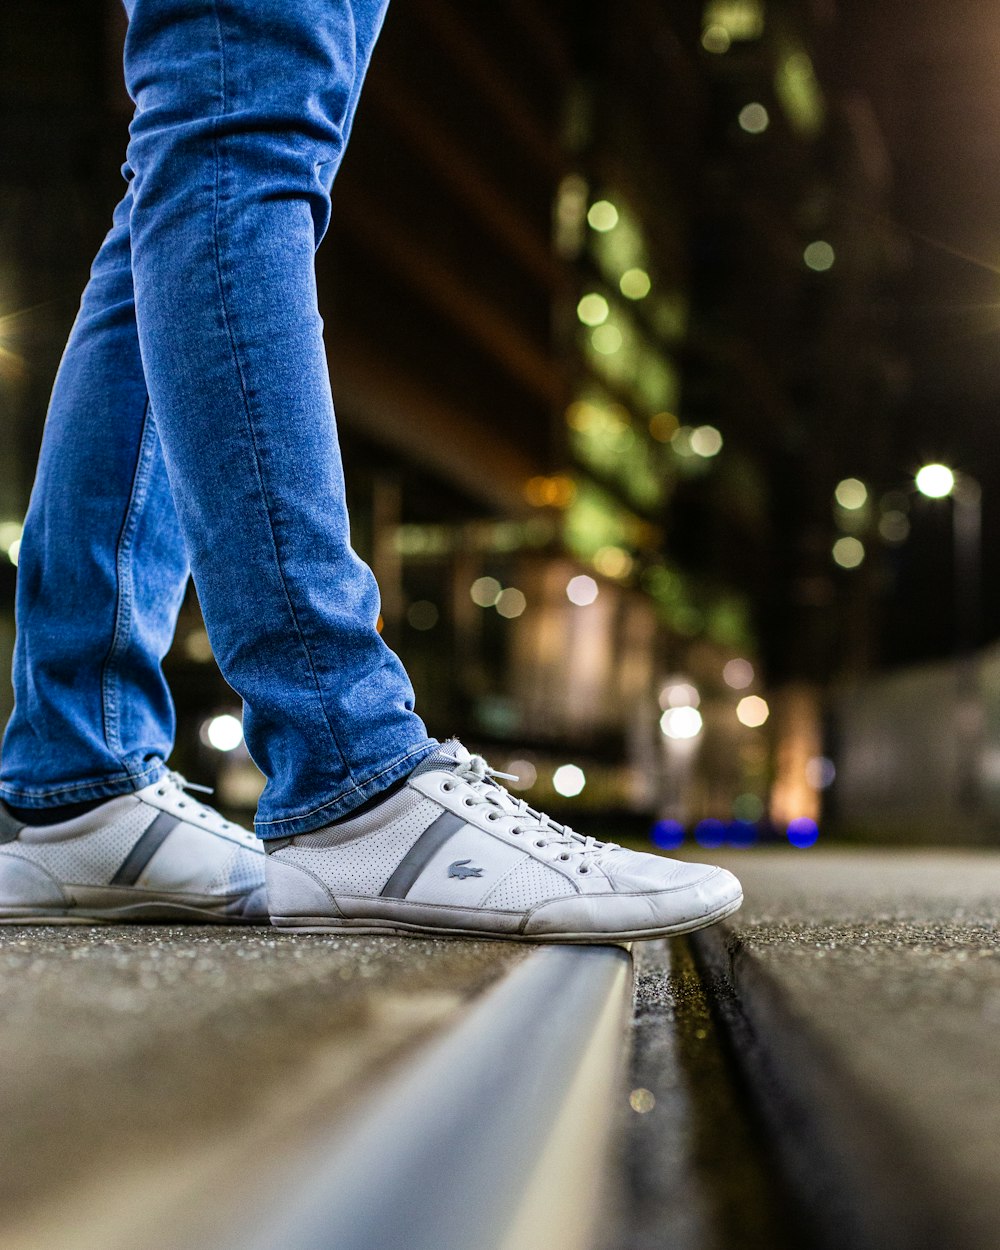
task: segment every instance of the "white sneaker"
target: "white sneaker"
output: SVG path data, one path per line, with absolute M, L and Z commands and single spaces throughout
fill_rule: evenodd
M 267 843 L 266 871 L 272 924 L 300 932 L 322 932 L 492 936 L 527 941 L 594 943 L 651 938 L 699 929 L 732 914 L 743 901 L 739 881 L 723 869 L 634 852 L 578 834 L 532 809 L 497 784 L 487 762 L 452 740 L 418 766 L 405 786 L 368 812 L 318 831 Z
M 220 814 L 187 795 L 188 782 L 172 771 L 158 782 L 130 794 L 113 798 L 77 818 L 44 826 L 23 825 L 0 805 L 0 924 L 133 922 L 268 923 L 262 848 L 252 833 L 224 820 Z

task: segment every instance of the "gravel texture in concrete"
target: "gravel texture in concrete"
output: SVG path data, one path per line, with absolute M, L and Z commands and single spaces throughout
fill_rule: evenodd
M 455 1015 L 466 1001 L 525 955 L 525 949 L 489 942 L 290 935 L 264 928 L 136 927 L 7 928 L 0 930 L 0 1239 L 6 1250 L 60 1246 L 148 1246 L 184 1208 L 266 1168 L 269 1156 L 293 1144 L 316 1117 L 326 1124 L 350 1113 L 387 1067 Z
M 759 1043 L 786 1073 L 814 1102 L 804 1115 L 828 1120 L 827 1158 L 816 1158 L 817 1170 L 830 1164 L 830 1149 L 876 1205 L 881 1193 L 887 1202 L 876 1214 L 856 1209 L 856 1245 L 877 1233 L 882 1245 L 923 1246 L 943 1237 L 950 1246 L 995 1247 L 1000 1241 L 1000 1046 L 996 1045 L 1000 1020 L 1000 854 L 989 852 L 786 851 L 735 853 L 724 860 L 744 881 L 746 903 L 727 926 L 695 939 L 695 948 L 718 957 L 723 943 L 732 980 Z

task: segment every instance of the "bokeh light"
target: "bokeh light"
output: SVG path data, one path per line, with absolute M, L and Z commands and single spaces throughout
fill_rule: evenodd
M 878 533 L 888 543 L 901 543 L 909 536 L 910 528 L 909 519 L 904 512 L 894 509 L 890 509 L 881 516 L 878 523 Z
M 619 351 L 623 342 L 622 332 L 614 325 L 609 323 L 598 326 L 591 335 L 591 342 L 595 351 L 603 355 L 613 355 Z
M 434 628 L 439 619 L 439 610 L 435 604 L 427 600 L 419 600 L 412 603 L 407 612 L 407 620 L 411 627 L 419 631 L 426 631 Z
M 865 557 L 865 549 L 863 543 L 853 536 L 845 536 L 836 540 L 832 549 L 832 558 L 837 565 L 846 569 L 852 569 L 860 566 Z
M 677 820 L 667 819 L 656 821 L 651 830 L 650 835 L 651 842 L 660 849 L 671 851 L 678 849 L 683 843 L 685 839 L 685 829 L 683 824 Z
M 746 132 L 754 135 L 762 133 L 768 128 L 770 119 L 767 109 L 758 102 L 752 102 L 742 108 L 738 118 L 740 127 Z
M 583 324 L 592 327 L 600 326 L 607 319 L 610 310 L 606 299 L 598 293 L 591 292 L 583 296 L 579 301 L 577 307 L 577 316 Z
M 808 817 L 798 817 L 789 822 L 787 829 L 787 838 L 791 845 L 800 849 L 806 849 L 813 846 L 817 842 L 819 835 L 819 830 L 816 821 Z
M 632 570 L 634 562 L 632 556 L 622 548 L 614 546 L 606 546 L 599 549 L 594 555 L 593 562 L 596 570 L 607 577 L 616 578 L 626 577 Z
M 754 845 L 758 838 L 758 831 L 755 824 L 750 820 L 738 819 L 730 822 L 728 829 L 728 844 L 736 849 L 746 849 Z
M 804 262 L 809 269 L 816 272 L 824 272 L 832 268 L 835 260 L 834 248 L 827 242 L 823 240 L 817 240 L 808 244 L 804 250 L 803 255 Z
M 231 714 L 225 713 L 213 717 L 204 723 L 202 736 L 204 741 L 214 749 L 223 752 L 229 752 L 234 750 L 243 742 L 243 728 L 240 719 Z
M 723 669 L 723 679 L 730 688 L 738 690 L 747 688 L 753 683 L 755 674 L 752 664 L 743 658 L 734 658 L 726 663 Z
M 868 498 L 868 489 L 860 479 L 854 478 L 846 478 L 839 482 L 835 490 L 835 497 L 838 504 L 842 507 L 849 510 L 857 510 L 864 506 Z
M 587 219 L 588 223 L 595 231 L 603 233 L 611 230 L 617 225 L 619 218 L 618 209 L 608 200 L 598 200 L 588 210 Z
M 537 770 L 534 764 L 529 760 L 518 758 L 508 762 L 504 770 L 517 779 L 506 782 L 510 789 L 520 791 L 530 789 L 535 783 L 537 779 Z
M 526 596 L 517 588 L 510 587 L 502 589 L 495 602 L 495 608 L 499 615 L 507 619 L 512 619 L 518 617 L 524 612 L 526 605 Z
M 585 774 L 581 768 L 573 764 L 560 765 L 555 771 L 552 780 L 553 787 L 558 794 L 564 797 L 575 797 L 581 793 L 586 783 Z
M 641 300 L 647 296 L 651 288 L 651 283 L 648 273 L 640 268 L 631 268 L 623 273 L 619 282 L 619 288 L 624 296 L 631 300 Z
M 720 24 L 710 24 L 703 32 L 701 42 L 704 49 L 709 52 L 718 55 L 725 54 L 731 46 L 731 38 L 726 27 Z
M 566 594 L 571 603 L 577 606 L 587 606 L 595 602 L 598 597 L 599 589 L 596 581 L 588 575 L 582 574 L 573 577 L 566 586 Z
M 916 475 L 915 483 L 920 493 L 930 498 L 942 498 L 948 496 L 954 490 L 955 482 L 954 472 L 947 466 L 937 463 L 933 463 L 923 466 Z
M 470 594 L 474 603 L 481 607 L 489 607 L 495 604 L 502 590 L 501 583 L 495 578 L 487 576 L 475 579 L 470 589 Z
M 700 821 L 696 826 L 694 832 L 695 841 L 701 846 L 707 849 L 717 849 L 725 844 L 726 838 L 726 824 L 719 819 L 709 818 Z
M 732 804 L 734 817 L 741 822 L 753 822 L 760 819 L 764 811 L 764 803 L 756 793 L 748 792 L 738 795 Z
M 723 439 L 721 433 L 714 427 L 710 425 L 703 425 L 693 429 L 690 435 L 690 447 L 695 454 L 705 458 L 711 458 L 718 454 L 723 445 Z
M 659 704 L 662 709 L 673 707 L 699 707 L 701 700 L 700 694 L 695 686 L 685 679 L 681 678 L 676 678 L 666 682 L 659 695 Z
M 749 695 L 741 699 L 737 705 L 736 712 L 737 718 L 744 726 L 752 728 L 760 727 L 767 721 L 769 714 L 769 707 L 767 703 L 762 697 L 755 695 Z
M 824 789 L 829 787 L 836 778 L 836 768 L 832 760 L 823 756 L 814 756 L 807 761 L 805 767 L 806 779 L 808 783 L 816 789 Z
M 703 726 L 703 719 L 700 712 L 694 707 L 689 706 L 669 707 L 662 715 L 660 719 L 660 727 L 663 734 L 668 738 L 674 740 L 689 740 L 698 736 Z
M 670 442 L 679 427 L 678 418 L 672 412 L 663 411 L 653 415 L 649 421 L 649 430 L 653 438 L 661 442 Z

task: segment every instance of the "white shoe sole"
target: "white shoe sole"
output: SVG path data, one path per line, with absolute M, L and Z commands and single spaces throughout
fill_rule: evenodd
M 371 935 L 489 939 L 530 943 L 602 944 L 648 940 L 696 931 L 722 921 L 737 911 L 744 900 L 741 895 L 712 912 L 667 926 L 626 931 L 550 933 L 529 934 L 392 922 L 374 919 L 309 916 L 296 917 L 271 915 L 272 926 L 288 932 L 310 934 Z
M 128 904 L 121 903 L 112 906 L 54 907 L 0 906 L 0 926 L 61 925 L 82 925 L 150 923 L 249 925 L 269 926 L 268 917 L 258 914 L 247 917 L 224 909 L 165 900 L 145 900 Z

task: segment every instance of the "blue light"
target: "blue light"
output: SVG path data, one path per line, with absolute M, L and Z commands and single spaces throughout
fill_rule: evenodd
M 758 837 L 758 831 L 756 825 L 750 821 L 734 820 L 729 824 L 728 839 L 731 846 L 738 849 L 745 849 L 755 844 Z
M 685 828 L 679 821 L 665 819 L 656 822 L 650 832 L 650 838 L 654 845 L 665 850 L 675 850 L 682 845 L 685 838 Z
M 792 845 L 800 849 L 807 849 L 815 844 L 819 836 L 819 830 L 816 822 L 807 817 L 799 817 L 789 822 L 787 829 L 787 838 Z
M 716 849 L 722 846 L 726 839 L 726 825 L 719 819 L 706 819 L 699 822 L 694 831 L 695 840 L 703 847 L 707 849 Z

